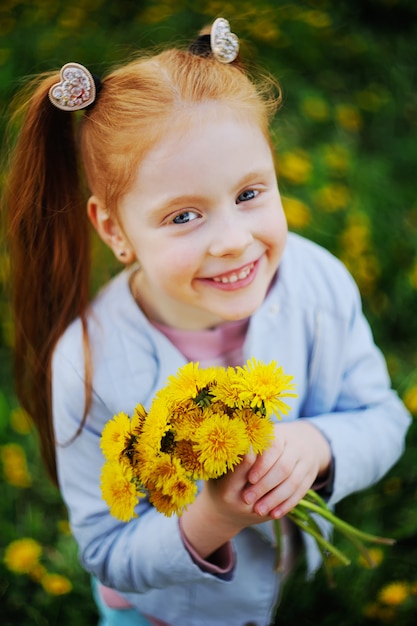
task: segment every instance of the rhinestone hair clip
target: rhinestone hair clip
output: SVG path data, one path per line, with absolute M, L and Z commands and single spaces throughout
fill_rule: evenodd
M 51 102 L 55 107 L 65 111 L 75 111 L 83 109 L 94 103 L 96 96 L 96 83 L 91 73 L 83 66 L 77 63 L 72 62 L 64 65 L 60 72 L 61 80 L 50 88 L 48 95 Z
M 224 18 L 217 18 L 213 23 L 211 30 L 210 41 L 211 49 L 214 57 L 221 63 L 231 63 L 237 58 L 239 51 L 239 44 L 238 37 L 230 31 L 230 26 L 228 21 Z

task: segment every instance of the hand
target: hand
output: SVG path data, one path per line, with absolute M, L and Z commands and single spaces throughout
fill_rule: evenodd
M 248 474 L 256 460 L 256 456 L 252 453 L 244 456 L 240 464 L 232 471 L 217 479 L 212 479 L 205 482 L 201 491 L 193 503 L 189 505 L 180 518 L 180 524 L 183 532 L 191 544 L 201 557 L 205 558 L 240 532 L 243 528 L 266 521 L 267 517 L 262 518 L 254 509 L 252 504 L 247 504 L 243 497 L 244 491 L 248 484 Z
M 246 503 L 253 506 L 255 512 L 262 516 L 270 516 L 276 519 L 281 518 L 297 505 L 318 477 L 324 477 L 329 470 L 331 459 L 331 451 L 329 443 L 318 429 L 307 420 L 298 420 L 293 422 L 277 424 L 275 428 L 275 438 L 273 443 L 262 455 L 258 455 L 247 475 L 250 485 L 244 489 L 243 498 Z

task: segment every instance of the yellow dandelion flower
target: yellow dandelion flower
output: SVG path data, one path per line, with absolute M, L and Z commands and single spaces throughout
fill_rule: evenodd
M 197 486 L 195 482 L 185 476 L 183 477 L 177 477 L 176 481 L 172 482 L 170 494 L 173 502 L 176 507 L 177 514 L 180 515 L 185 508 L 194 501 L 197 493 Z
M 298 228 L 302 228 L 308 225 L 311 220 L 310 209 L 305 203 L 296 198 L 286 196 L 288 197 L 282 197 L 283 206 L 289 227 L 294 229 Z
M 198 453 L 200 462 L 211 477 L 216 477 L 224 474 L 227 470 L 232 469 L 241 462 L 242 456 L 250 449 L 249 440 L 246 431 L 245 425 L 239 420 L 230 419 L 227 415 L 223 414 L 212 413 L 209 418 L 205 420 L 199 428 L 195 435 L 195 444 L 194 448 Z
M 30 418 L 26 411 L 20 407 L 19 407 L 11 411 L 10 420 L 10 424 L 14 431 L 20 434 L 24 435 L 30 433 L 32 429 L 32 423 Z
M 409 279 L 410 283 L 414 289 L 417 289 L 417 260 L 416 260 L 411 267 L 409 273 Z
M 409 388 L 407 390 L 404 394 L 403 399 L 404 403 L 412 414 L 417 415 L 417 383 Z
M 290 182 L 294 184 L 305 184 L 310 178 L 312 170 L 312 163 L 308 154 L 302 150 L 296 150 L 293 152 L 282 153 L 278 166 L 278 173 Z
M 273 360 L 270 364 L 265 364 L 253 358 L 243 368 L 237 367 L 238 376 L 234 383 L 239 390 L 239 394 L 242 401 L 255 410 L 259 410 L 268 417 L 274 413 L 278 417 L 282 414 L 287 414 L 291 408 L 281 399 L 284 397 L 297 397 L 297 394 L 292 393 L 296 385 L 292 383 L 293 377 L 285 374 L 282 367 L 278 367 L 277 363 Z
M 181 515 L 182 511 L 194 500 L 197 492 L 197 486 L 195 482 L 190 479 L 184 473 L 177 476 L 175 480 L 171 480 L 169 490 L 165 486 L 159 490 L 154 483 L 150 483 L 148 487 L 149 491 L 149 502 L 155 507 L 157 511 L 167 516 L 175 515 Z
M 145 494 L 138 493 L 133 478 L 133 473 L 131 467 L 126 464 L 120 464 L 116 462 L 107 461 L 103 466 L 101 476 L 101 488 L 103 498 L 110 508 L 110 512 L 113 516 L 122 521 L 126 522 L 137 516 L 134 511 L 139 498 Z
M 10 543 L 5 550 L 4 563 L 9 570 L 20 574 L 27 574 L 29 573 L 38 566 L 40 557 L 42 552 L 42 547 L 38 542 L 31 538 L 21 538 Z
M 351 200 L 351 194 L 349 190 L 345 185 L 337 183 L 332 183 L 322 187 L 315 192 L 314 197 L 316 204 L 322 209 L 328 212 L 336 212 L 345 209 L 349 204 Z
M 52 573 L 46 573 L 42 578 L 40 582 L 45 591 L 51 595 L 55 596 L 67 594 L 72 591 L 72 585 L 70 581 L 65 577 L 61 575 Z
M 306 116 L 315 121 L 319 122 L 328 119 L 329 115 L 329 106 L 327 102 L 322 98 L 317 96 L 309 96 L 304 99 L 302 103 L 302 111 Z
M 244 423 L 251 446 L 255 454 L 262 453 L 272 442 L 274 435 L 274 424 L 270 419 L 263 417 L 249 409 L 235 410 L 234 417 L 235 419 L 239 419 Z
M 199 362 L 190 362 L 178 370 L 175 376 L 170 376 L 168 380 L 168 385 L 160 392 L 156 396 L 163 396 L 165 400 L 170 400 L 175 404 L 179 404 L 185 402 L 189 402 L 190 399 L 197 399 L 203 391 L 213 382 L 212 378 L 213 368 L 199 369 Z
M 147 413 L 145 409 L 142 404 L 139 404 L 135 407 L 133 415 L 131 419 L 131 431 L 134 436 L 139 436 L 142 431 L 144 423 L 147 417 Z
M 171 414 L 170 405 L 159 395 L 154 398 L 147 416 L 142 426 L 141 441 L 145 442 L 148 447 L 158 452 L 159 452 L 161 445 L 161 441 L 170 428 L 170 422 Z
M 42 565 L 40 563 L 36 565 L 35 565 L 33 569 L 31 569 L 29 573 L 28 571 L 28 576 L 34 581 L 38 583 L 40 582 L 47 572 L 46 568 Z
M 338 144 L 330 144 L 324 147 L 324 161 L 327 167 L 334 171 L 338 173 L 344 173 L 348 170 L 350 163 L 350 155 L 348 150 L 345 146 Z
M 62 519 L 64 520 L 59 520 L 57 523 L 57 527 L 60 533 L 69 536 L 72 534 L 70 525 L 68 520 L 66 519 Z
M 171 489 L 171 485 L 177 481 L 178 477 L 184 478 L 186 475 L 184 470 L 181 466 L 181 461 L 177 458 L 173 457 L 169 454 L 165 453 L 156 458 L 153 465 L 153 483 L 156 489 L 160 490 L 164 493 L 170 493 Z
M 397 606 L 401 604 L 408 598 L 410 590 L 408 584 L 404 582 L 399 581 L 397 582 L 390 583 L 385 586 L 379 591 L 378 598 L 380 602 L 386 605 L 393 606 Z
M 105 457 L 109 461 L 118 460 L 123 452 L 129 445 L 132 439 L 132 424 L 130 418 L 124 413 L 120 413 L 114 416 L 112 420 L 108 421 L 103 430 L 100 443 L 100 446 Z
M 181 460 L 182 465 L 186 472 L 195 480 L 199 479 L 208 480 L 210 477 L 201 463 L 197 452 L 194 448 L 192 441 L 183 439 L 177 443 L 176 454 Z
M 379 548 L 370 547 L 372 548 L 368 548 L 368 552 L 371 559 L 374 565 L 377 566 L 383 561 L 384 555 L 383 551 Z M 361 554 L 358 559 L 361 566 L 366 568 L 370 568 L 371 566 L 368 560 Z
M 157 511 L 169 517 L 180 512 L 177 507 L 171 495 L 164 494 L 163 492 L 155 488 L 151 488 L 149 498 L 150 503 L 154 506 Z
M 21 446 L 17 444 L 12 443 L 1 446 L 1 457 L 3 466 L 3 470 L 6 481 L 14 487 L 25 488 L 31 486 L 32 480 L 27 465 L 25 452 Z
M 303 18 L 306 23 L 316 28 L 325 28 L 330 26 L 332 22 L 331 18 L 328 14 L 323 11 L 313 9 L 303 12 Z
M 234 384 L 236 377 L 236 372 L 234 368 L 230 367 L 224 369 L 219 368 L 219 369 L 216 375 L 216 383 L 211 390 L 211 392 L 213 399 L 213 403 L 218 403 L 223 404 L 227 407 L 233 408 L 241 406 L 241 401 L 238 390 Z M 212 408 L 215 412 L 218 408 L 212 405 Z
M 193 403 L 192 407 L 186 410 L 175 412 L 172 421 L 176 442 L 184 439 L 186 440 L 192 438 L 193 434 L 204 419 L 204 411 Z
M 336 112 L 336 118 L 340 126 L 346 130 L 352 132 L 356 132 L 360 131 L 363 123 L 361 114 L 357 108 L 352 105 L 348 104 L 342 104 L 337 107 Z

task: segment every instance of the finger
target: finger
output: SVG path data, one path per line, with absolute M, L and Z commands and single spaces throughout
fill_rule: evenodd
M 283 464 L 280 459 L 275 463 L 263 477 L 255 484 L 249 484 L 243 493 L 243 499 L 248 504 L 253 504 L 258 502 L 268 494 L 273 492 L 285 481 L 291 478 L 293 472 L 295 467 L 295 462 L 290 456 Z
M 310 483 L 307 481 L 300 485 L 298 489 L 291 494 L 288 498 L 282 500 L 281 503 L 269 510 L 268 514 L 275 519 L 279 519 L 283 517 L 289 513 L 300 501 L 305 495 L 310 487 Z
M 252 484 L 256 484 L 269 472 L 278 460 L 280 460 L 284 452 L 284 447 L 281 442 L 274 442 L 274 444 L 262 453 L 257 455 L 255 460 L 248 474 L 248 481 Z

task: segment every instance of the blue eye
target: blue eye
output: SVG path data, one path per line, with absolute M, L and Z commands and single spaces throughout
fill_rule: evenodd
M 258 192 L 254 190 L 250 189 L 246 190 L 240 194 L 237 198 L 236 203 L 244 202 L 250 200 L 254 199 L 258 194 Z
M 173 223 L 178 224 L 182 224 L 187 223 L 199 217 L 198 214 L 194 211 L 184 211 L 176 216 L 173 220 Z

